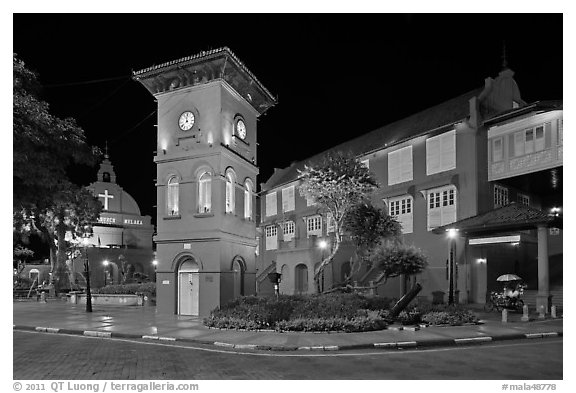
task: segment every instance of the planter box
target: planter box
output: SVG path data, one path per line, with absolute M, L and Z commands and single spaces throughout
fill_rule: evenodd
M 92 294 L 92 305 L 128 306 L 142 306 L 144 303 L 143 296 L 128 294 Z M 86 304 L 87 297 L 85 293 L 72 293 L 68 295 L 68 302 L 72 304 Z

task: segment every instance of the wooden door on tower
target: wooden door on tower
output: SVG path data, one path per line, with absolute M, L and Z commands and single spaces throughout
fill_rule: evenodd
M 199 313 L 199 271 L 197 263 L 191 260 L 189 260 L 181 264 L 178 275 L 179 276 L 178 283 L 178 315 L 188 315 L 197 316 Z

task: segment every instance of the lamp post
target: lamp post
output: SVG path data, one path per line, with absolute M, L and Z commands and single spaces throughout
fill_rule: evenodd
M 86 278 L 86 312 L 92 312 L 92 302 L 91 298 L 90 279 L 90 274 L 88 254 L 87 253 L 88 237 L 84 237 L 83 241 L 85 257 L 84 265 Z
M 109 263 L 108 260 L 104 260 L 103 262 L 104 270 L 104 286 L 108 285 L 107 284 L 107 271 Z
M 318 245 L 321 251 L 321 259 L 320 263 L 322 263 L 324 260 L 324 250 L 327 248 L 328 244 L 326 240 L 321 240 Z M 324 271 L 322 271 L 322 275 L 320 279 L 320 283 L 319 284 L 320 288 L 318 288 L 319 292 L 323 292 L 324 288 Z
M 449 244 L 448 265 L 448 277 L 449 283 L 448 302 L 449 306 L 454 304 L 454 270 L 455 248 L 455 241 L 457 234 L 457 229 L 451 228 L 448 231 Z
M 152 263 L 154 267 L 154 282 L 156 282 L 156 273 L 158 262 L 155 258 L 152 262 Z

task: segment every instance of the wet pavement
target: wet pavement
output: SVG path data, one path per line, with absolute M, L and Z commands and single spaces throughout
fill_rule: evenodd
M 373 332 L 351 333 L 332 333 L 245 331 L 210 329 L 202 325 L 202 319 L 197 317 L 156 314 L 156 307 L 128 306 L 93 306 L 93 313 L 86 313 L 84 305 L 75 305 L 56 300 L 52 300 L 47 303 L 33 302 L 13 302 L 13 324 L 15 330 L 41 330 L 53 333 L 96 335 L 104 337 L 129 337 L 151 339 L 192 341 L 205 344 L 248 349 L 305 350 L 334 350 L 366 347 L 388 347 L 447 345 L 509 339 L 549 337 L 563 335 L 563 322 L 562 318 L 539 320 L 536 315 L 531 315 L 531 320 L 525 323 L 520 320 L 521 314 L 509 314 L 508 323 L 502 323 L 500 313 L 483 313 L 480 308 L 477 313 L 483 324 L 452 327 L 427 327 L 416 331 L 387 329 Z

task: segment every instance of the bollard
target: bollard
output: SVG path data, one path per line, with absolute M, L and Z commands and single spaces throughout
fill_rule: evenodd
M 539 319 L 545 319 L 545 310 L 544 305 L 541 305 L 539 311 Z
M 529 312 L 528 305 L 524 305 L 523 308 L 523 316 L 521 317 L 521 321 L 525 322 L 529 321 Z
M 556 310 L 556 306 L 554 305 L 552 306 L 551 307 L 551 316 L 552 318 L 556 318 L 557 317 Z
M 507 323 L 508 321 L 508 310 L 504 308 L 502 311 L 502 323 Z
M 40 302 L 42 302 L 47 303 L 46 294 L 45 290 L 44 292 L 43 290 L 40 295 Z

